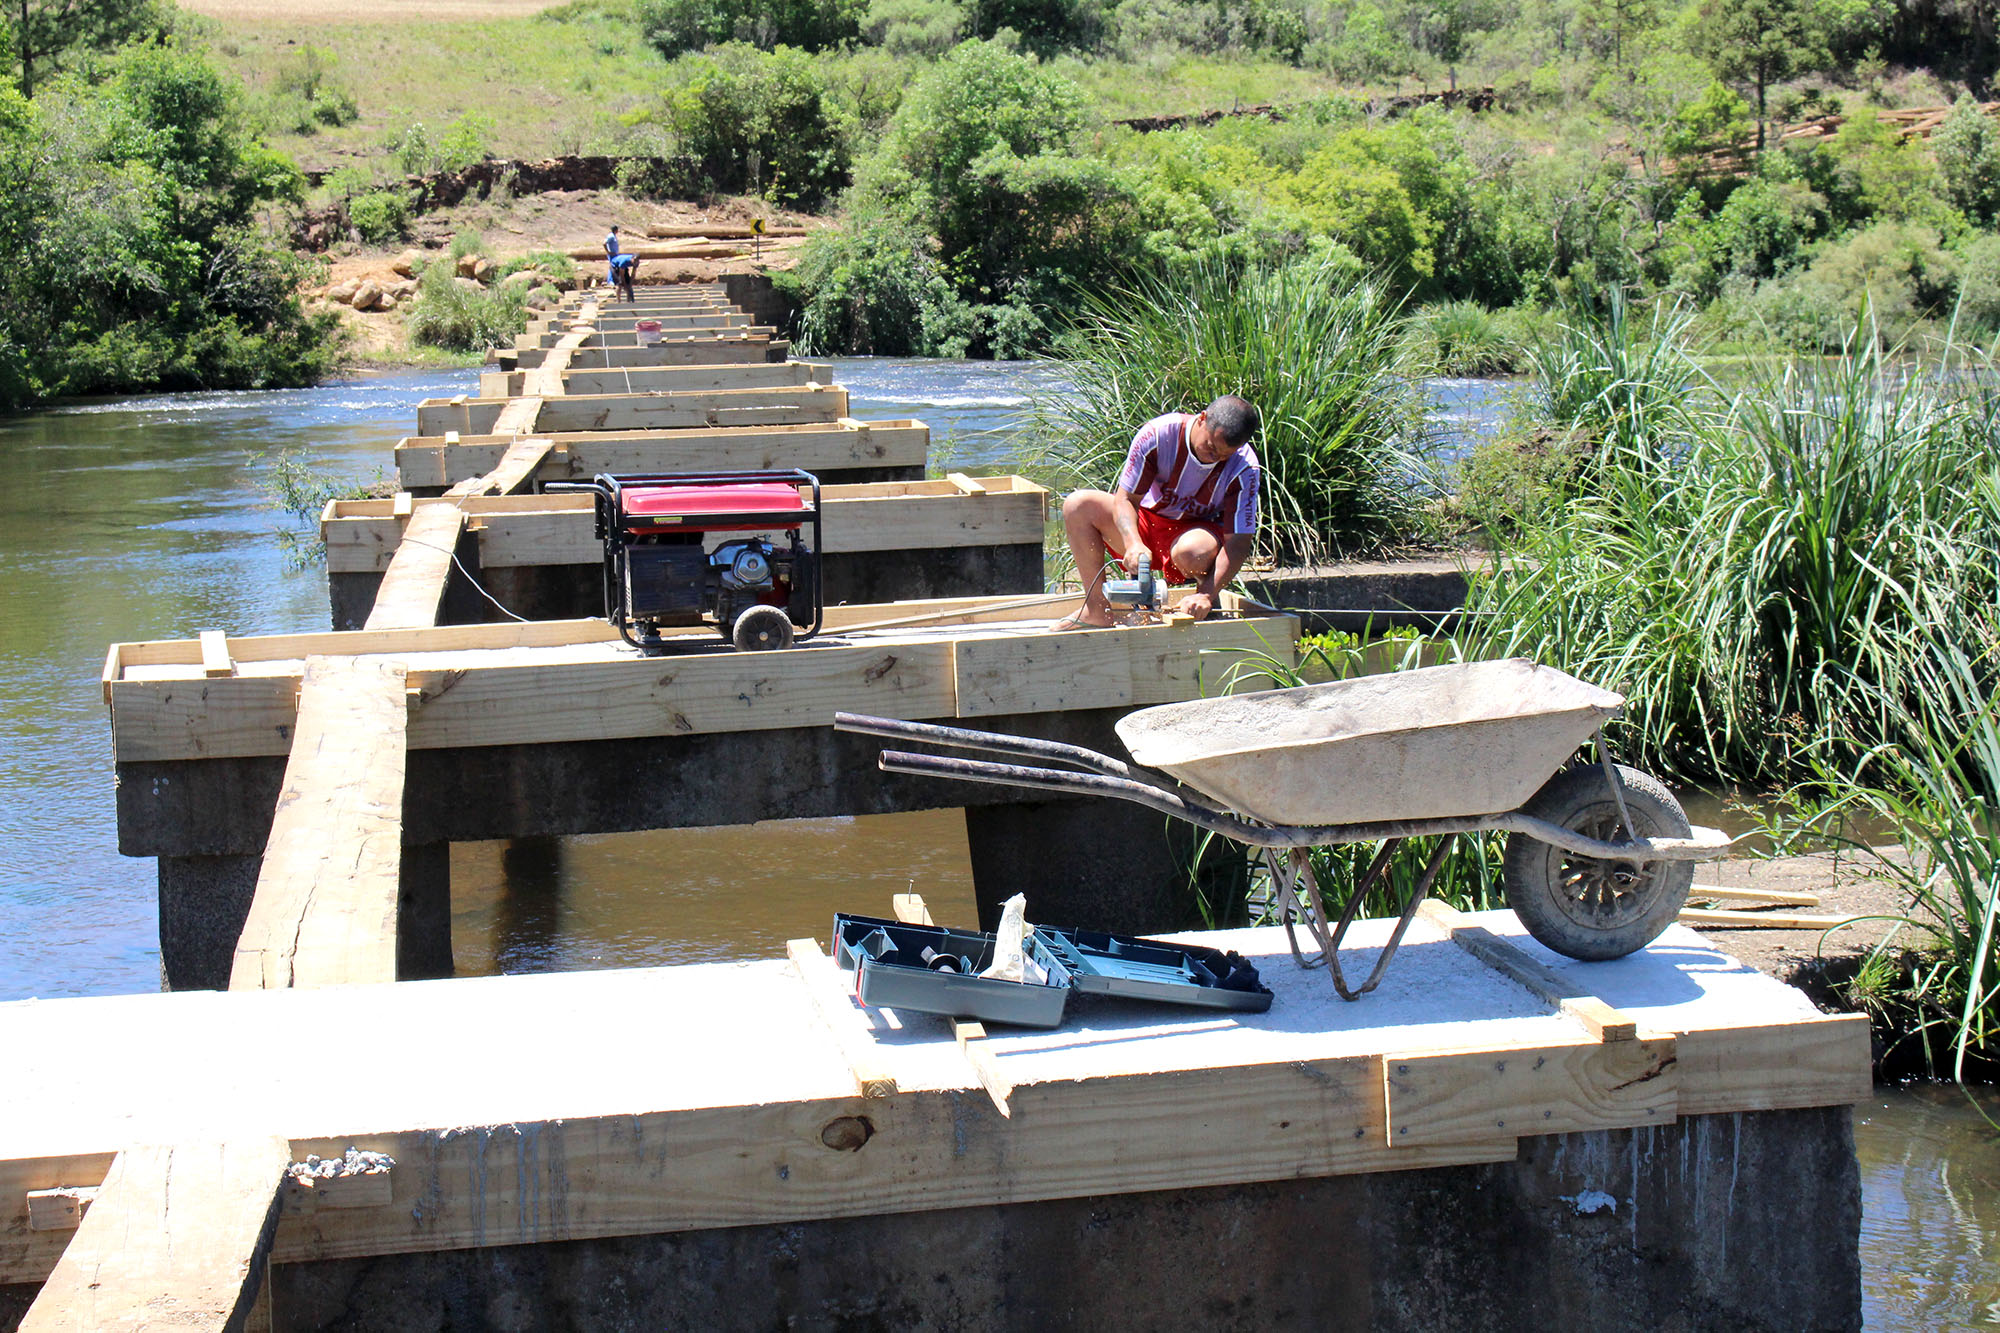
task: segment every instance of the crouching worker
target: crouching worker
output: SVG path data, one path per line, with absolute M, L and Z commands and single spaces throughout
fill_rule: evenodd
M 1261 466 L 1248 442 L 1261 425 L 1258 410 L 1241 396 L 1224 395 L 1197 414 L 1171 413 L 1149 421 L 1136 433 L 1114 491 L 1083 490 L 1069 496 L 1062 507 L 1066 533 L 1085 596 L 1084 608 L 1054 626 L 1059 631 L 1112 625 L 1113 620 L 1102 589 L 1107 554 L 1135 574 L 1142 553 L 1150 553 L 1154 574 L 1169 584 L 1197 583 L 1178 608 L 1199 620 L 1207 615 L 1250 553 L 1258 519 Z
M 629 253 L 621 253 L 611 257 L 609 261 L 611 282 L 615 290 L 627 302 L 635 301 L 634 280 L 638 262 L 636 256 Z

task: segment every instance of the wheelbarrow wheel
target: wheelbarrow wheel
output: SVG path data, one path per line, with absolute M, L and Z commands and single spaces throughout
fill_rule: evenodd
M 1580 960 L 1606 960 L 1625 956 L 1649 944 L 1674 920 L 1687 897 L 1694 873 L 1691 861 L 1608 861 L 1577 855 L 1516 832 L 1506 840 L 1504 878 L 1508 903 L 1537 940 L 1555 951 Z M 1523 812 L 1595 839 L 1616 842 L 1623 837 L 1618 805 L 1601 765 L 1576 765 L 1557 774 L 1523 808 Z M 1659 781 L 1640 771 L 1620 765 L 1616 767 L 1636 835 L 1647 837 L 1687 838 L 1692 829 L 1681 806 Z
M 735 620 L 731 637 L 736 648 L 743 651 L 781 650 L 790 647 L 794 640 L 794 626 L 787 612 L 775 606 L 761 604 L 747 608 Z

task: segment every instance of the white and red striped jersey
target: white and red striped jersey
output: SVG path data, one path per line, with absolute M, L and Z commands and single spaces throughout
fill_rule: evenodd
M 1134 497 L 1135 503 L 1166 518 L 1182 521 L 1226 525 L 1231 534 L 1253 534 L 1257 525 L 1261 467 L 1254 449 L 1246 443 L 1227 459 L 1214 464 L 1202 464 L 1187 441 L 1187 430 L 1195 414 L 1169 413 L 1147 422 L 1135 435 L 1116 487 Z

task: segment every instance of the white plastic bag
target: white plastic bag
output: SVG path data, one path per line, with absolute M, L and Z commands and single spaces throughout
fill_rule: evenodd
M 1025 917 L 1025 896 L 1017 893 L 1004 903 L 1002 918 L 995 935 L 994 962 L 979 974 L 983 977 L 1023 983 L 1031 981 L 1039 983 L 1045 980 L 1041 969 L 1026 957 L 1024 943 L 1028 927 Z

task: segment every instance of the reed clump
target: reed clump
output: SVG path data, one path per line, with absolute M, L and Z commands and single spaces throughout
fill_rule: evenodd
M 1540 402 L 1556 422 L 1598 415 L 1600 450 L 1560 505 L 1542 506 L 1516 536 L 1513 561 L 1474 583 L 1469 656 L 1530 656 L 1627 694 L 1628 713 L 1613 733 L 1622 749 L 1677 777 L 1810 789 L 1819 803 L 1863 808 L 1890 822 L 1914 856 L 1905 868 L 1911 930 L 1892 937 L 1874 971 L 1901 976 L 1899 1004 L 1927 1043 L 1955 1050 L 1954 1067 L 2000 1038 L 2000 732 L 1993 701 L 2000 668 L 2000 413 L 1990 366 L 1927 371 L 1890 359 L 1869 338 L 1844 357 L 1756 371 L 1731 391 L 1679 372 L 1679 351 L 1641 346 L 1638 366 L 1667 367 L 1665 376 L 1553 359 L 1569 382 L 1542 385 Z M 1889 969 L 1888 956 L 1915 944 L 1921 961 Z M 1675 326 L 1655 321 L 1650 338 L 1672 338 Z M 1630 386 L 1678 383 L 1672 396 Z M 1583 392 L 1574 383 L 1595 375 L 1603 387 Z
M 1421 451 L 1420 400 L 1407 360 L 1400 304 L 1377 281 L 1354 278 L 1350 264 L 1305 261 L 1279 267 L 1245 268 L 1216 259 L 1198 262 L 1170 275 L 1142 276 L 1102 294 L 1081 296 L 1064 357 L 1073 391 L 1036 414 L 1048 461 L 1075 484 L 1105 487 L 1116 477 L 1137 427 L 1163 411 L 1198 411 L 1222 393 L 1241 393 L 1259 406 L 1264 420 L 1255 447 L 1264 467 L 1262 551 L 1284 562 L 1381 551 L 1406 539 L 1418 526 L 1415 456 Z

